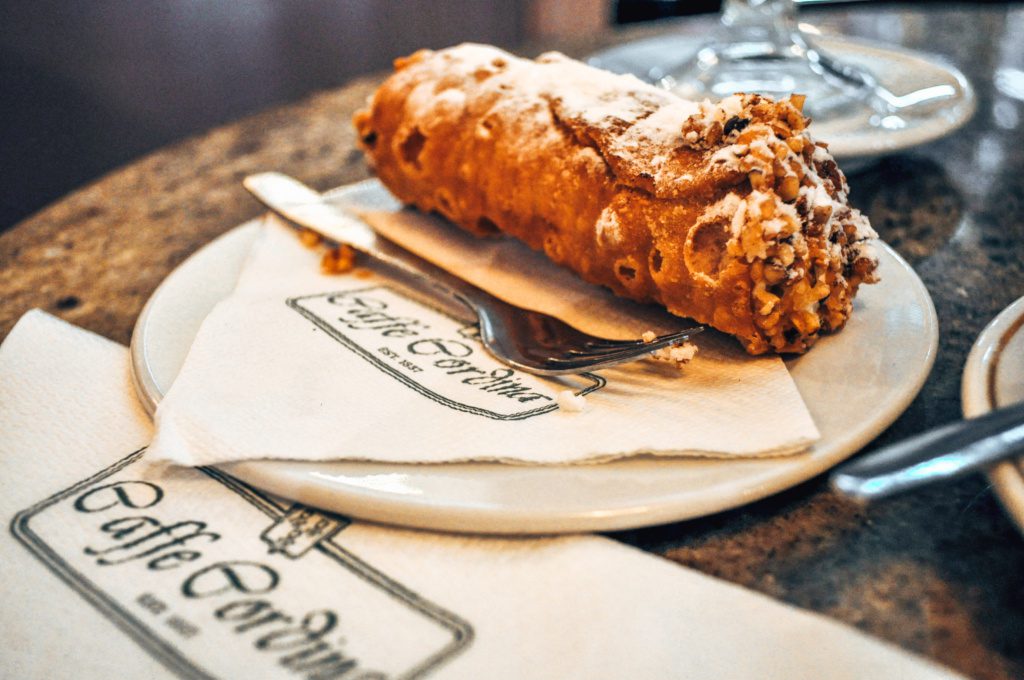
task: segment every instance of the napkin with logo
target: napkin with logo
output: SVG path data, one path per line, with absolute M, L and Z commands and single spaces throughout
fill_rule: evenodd
M 712 332 L 697 336 L 698 356 L 683 368 L 649 359 L 578 377 L 550 380 L 508 369 L 485 353 L 475 336 L 476 327 L 445 312 L 440 304 L 366 266 L 349 275 L 320 275 L 318 252 L 303 247 L 291 230 L 272 219 L 267 221 L 231 296 L 219 303 L 201 326 L 180 373 L 157 412 L 151 456 L 191 466 L 251 458 L 342 459 L 412 463 L 481 460 L 539 463 L 593 462 L 640 454 L 732 457 L 792 454 L 804 450 L 819 436 L 795 385 L 779 357 L 747 357 L 735 341 Z M 667 332 L 681 323 L 662 310 L 629 303 L 583 281 L 514 241 L 479 241 L 436 219 L 406 211 L 376 211 L 366 216 L 379 230 L 418 253 L 511 302 L 555 314 L 583 330 L 607 337 L 639 338 L 645 331 Z M 582 395 L 582 411 L 565 408 L 565 395 Z
M 3 675 L 21 678 L 195 677 L 328 678 L 432 677 L 441 678 L 807 678 L 939 679 L 960 676 L 841 625 L 597 536 L 518 540 L 453 537 L 352 523 L 262 494 L 214 470 L 148 465 L 144 445 L 152 430 L 132 391 L 125 348 L 34 311 L 22 318 L 0 349 L 0 512 L 11 530 L 0 537 L 0 559 L 9 577 L 0 580 L 0 636 L 4 641 Z

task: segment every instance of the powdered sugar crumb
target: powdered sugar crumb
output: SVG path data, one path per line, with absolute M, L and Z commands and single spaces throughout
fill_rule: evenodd
M 603 209 L 600 215 L 595 226 L 595 236 L 599 244 L 617 245 L 622 241 L 621 225 L 618 216 L 610 205 Z
M 556 397 L 557 404 L 560 410 L 572 413 L 583 412 L 587 407 L 587 401 L 582 395 L 578 395 L 567 389 L 559 392 Z

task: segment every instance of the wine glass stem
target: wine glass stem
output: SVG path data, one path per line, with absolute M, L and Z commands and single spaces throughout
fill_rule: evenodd
M 761 44 L 764 50 L 778 55 L 785 52 L 787 47 L 793 43 L 792 35 L 796 28 L 796 6 L 794 0 L 724 0 L 721 18 L 721 34 L 725 42 L 736 43 Z

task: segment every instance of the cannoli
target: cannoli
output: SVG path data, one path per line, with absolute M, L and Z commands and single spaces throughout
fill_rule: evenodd
M 761 96 L 736 94 L 717 103 L 688 101 L 629 76 L 610 74 L 552 52 L 529 61 L 488 46 L 467 44 L 439 51 L 423 50 L 396 62 L 396 70 L 354 117 L 360 143 L 381 181 L 403 202 L 433 212 L 478 235 L 510 234 L 590 281 L 639 302 L 657 302 L 678 316 L 689 317 L 737 337 L 750 354 L 805 352 L 822 333 L 839 330 L 848 319 L 858 285 L 876 281 L 875 234 L 864 215 L 848 205 L 846 179 L 823 144 L 810 139 L 800 97 L 776 102 Z

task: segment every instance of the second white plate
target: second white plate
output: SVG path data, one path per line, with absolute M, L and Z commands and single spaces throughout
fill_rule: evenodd
M 340 462 L 253 461 L 222 466 L 225 471 L 269 492 L 360 519 L 445 531 L 488 533 L 547 533 L 615 530 L 693 518 L 746 504 L 792 486 L 829 469 L 868 443 L 900 415 L 919 391 L 934 362 L 938 333 L 934 308 L 925 287 L 907 263 L 885 245 L 881 249 L 881 284 L 862 287 L 851 322 L 841 333 L 822 339 L 810 353 L 787 364 L 823 438 L 807 453 L 785 458 L 734 460 L 688 459 L 635 459 L 596 465 L 541 467 L 493 464 L 398 465 Z M 153 406 L 175 379 L 198 328 L 214 305 L 230 293 L 260 224 L 255 221 L 240 226 L 202 248 L 167 277 L 148 302 L 137 323 L 132 342 L 133 371 L 141 394 Z M 332 195 L 340 203 L 374 210 L 396 205 L 376 180 L 343 187 Z
M 1020 298 L 1004 310 L 992 320 L 978 337 L 966 362 L 962 380 L 962 402 L 964 416 L 969 418 L 981 415 L 995 409 L 1024 401 L 1024 298 Z M 1000 462 L 987 471 L 995 491 L 1008 513 L 1020 529 L 1024 532 L 1024 458 Z

